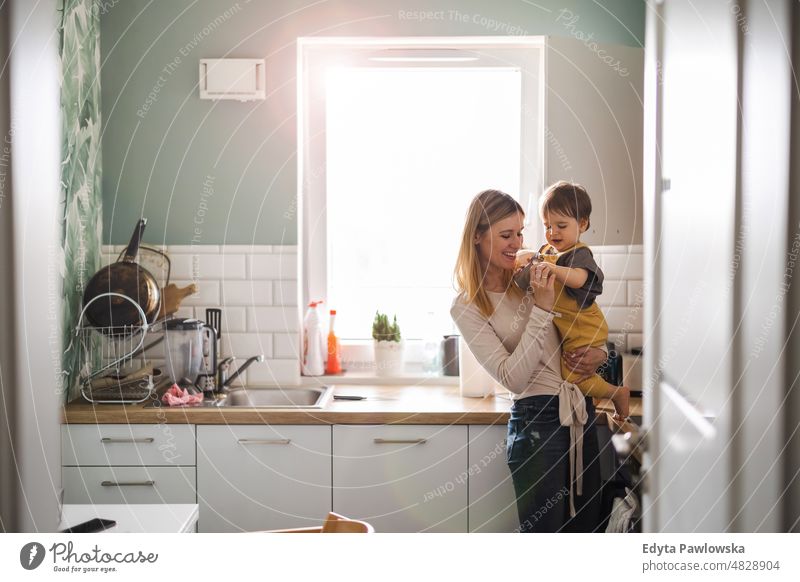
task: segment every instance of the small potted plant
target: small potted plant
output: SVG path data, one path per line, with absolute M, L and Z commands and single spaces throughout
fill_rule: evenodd
M 388 316 L 376 311 L 372 329 L 372 335 L 374 339 L 374 354 L 377 376 L 388 376 L 401 373 L 403 360 L 403 346 L 399 327 L 395 315 L 391 324 L 388 320 Z

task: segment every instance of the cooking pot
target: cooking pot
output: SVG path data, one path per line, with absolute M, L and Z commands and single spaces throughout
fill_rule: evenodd
M 152 274 L 136 262 L 139 246 L 146 223 L 144 218 L 138 222 L 122 260 L 102 268 L 91 278 L 84 291 L 83 300 L 85 315 L 89 323 L 107 333 L 122 333 L 125 326 L 144 325 L 139 308 L 143 311 L 147 323 L 153 323 L 159 312 L 161 296 L 158 284 Z

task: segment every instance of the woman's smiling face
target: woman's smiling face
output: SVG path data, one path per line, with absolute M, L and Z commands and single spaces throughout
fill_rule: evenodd
M 520 213 L 515 213 L 490 225 L 489 229 L 476 239 L 478 246 L 478 253 L 481 264 L 482 270 L 514 270 L 516 253 L 522 246 L 523 240 L 524 215 Z

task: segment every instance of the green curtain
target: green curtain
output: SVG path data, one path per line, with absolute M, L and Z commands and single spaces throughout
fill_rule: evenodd
M 86 283 L 100 266 L 100 247 L 102 238 L 101 147 L 100 38 L 100 18 L 99 5 L 92 0 L 63 0 L 60 30 L 62 135 L 62 157 L 61 180 L 64 212 L 62 234 L 63 258 L 63 340 L 65 348 L 62 363 L 64 373 L 62 390 L 68 402 L 80 393 L 77 381 L 81 356 L 75 337 L 75 329 L 80 311 L 82 294 Z

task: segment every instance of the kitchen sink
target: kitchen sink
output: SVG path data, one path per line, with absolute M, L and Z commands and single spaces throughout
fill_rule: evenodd
M 228 391 L 226 396 L 217 403 L 218 407 L 251 408 L 322 408 L 328 402 L 331 392 L 331 387 L 327 386 L 315 387 L 233 387 Z

